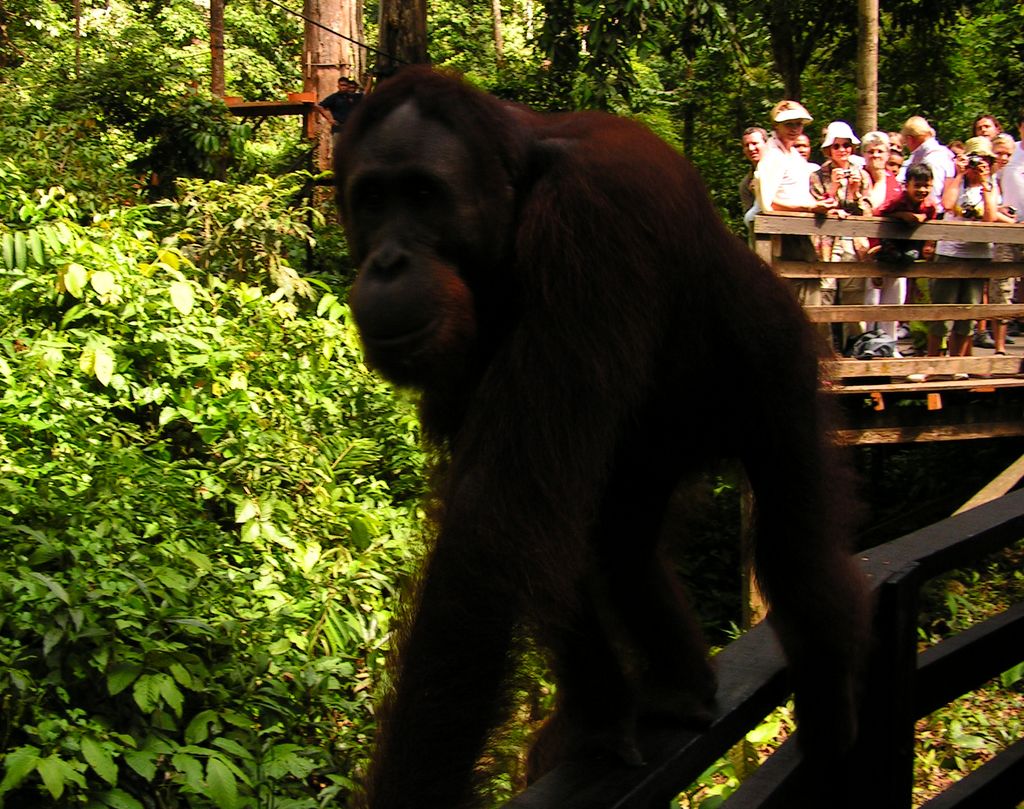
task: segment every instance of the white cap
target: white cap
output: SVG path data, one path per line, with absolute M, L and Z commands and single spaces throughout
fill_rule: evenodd
M 850 140 L 852 144 L 856 145 L 860 143 L 849 124 L 844 121 L 833 121 L 827 126 L 821 148 L 824 149 L 830 147 L 836 139 L 843 139 Z

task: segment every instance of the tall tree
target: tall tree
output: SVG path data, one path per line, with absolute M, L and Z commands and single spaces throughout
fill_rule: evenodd
M 878 110 L 879 0 L 858 0 L 858 46 L 857 69 L 857 128 L 861 133 L 877 129 Z
M 427 43 L 427 15 L 426 0 L 381 0 L 379 20 L 379 48 L 382 54 L 378 55 L 377 66 L 380 75 L 387 75 L 403 63 L 429 63 Z
M 784 85 L 784 95 L 788 98 L 799 100 L 803 96 L 802 74 L 818 48 L 824 43 L 831 40 L 830 33 L 833 29 L 850 30 L 855 22 L 852 4 L 809 0 L 770 0 L 767 19 L 774 65 Z
M 223 98 L 225 94 L 224 49 L 224 16 L 225 0 L 210 0 L 210 37 L 211 59 L 211 92 L 214 96 Z
M 303 63 L 303 89 L 321 99 L 336 91 L 338 79 L 343 76 L 361 77 L 363 50 L 354 46 L 351 40 L 359 41 L 362 32 L 361 5 L 350 0 L 304 0 L 305 29 Z M 317 164 L 321 170 L 330 167 L 332 134 L 329 125 L 317 116 L 313 116 L 316 141 Z
M 492 10 L 493 34 L 495 50 L 496 62 L 499 69 L 504 68 L 504 56 L 502 16 L 500 0 L 491 0 Z
M 303 59 L 303 90 L 314 94 L 315 98 L 320 99 L 335 91 L 340 74 L 341 52 L 339 39 L 328 31 L 340 24 L 340 5 L 330 0 L 304 0 L 303 10 L 305 17 Z M 328 168 L 330 161 L 332 135 L 329 127 L 317 116 L 311 116 L 316 142 L 316 162 L 321 169 Z

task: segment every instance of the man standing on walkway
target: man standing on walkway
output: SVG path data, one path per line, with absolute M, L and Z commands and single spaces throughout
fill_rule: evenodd
M 952 152 L 939 142 L 935 132 L 926 119 L 914 115 L 903 124 L 902 133 L 911 153 L 906 163 L 906 168 L 922 161 L 931 168 L 933 180 L 932 197 L 940 211 L 944 210 L 942 206 L 942 195 L 946 179 L 956 174 Z

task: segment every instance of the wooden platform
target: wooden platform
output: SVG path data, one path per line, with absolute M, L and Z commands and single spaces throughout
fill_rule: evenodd
M 274 116 L 305 115 L 310 113 L 315 102 L 311 101 L 298 102 L 282 100 L 273 100 L 271 101 L 253 101 L 227 102 L 228 109 L 231 114 L 239 117 L 252 118 L 264 118 Z
M 997 356 L 989 349 L 975 348 L 971 357 L 916 357 L 872 360 L 838 359 L 823 364 L 822 379 L 828 390 L 840 396 L 850 425 L 839 436 L 844 443 L 889 443 L 1024 435 L 1024 335 L 1007 348 L 1007 356 Z M 1024 276 L 1024 262 L 959 261 L 936 263 L 925 260 L 898 266 L 873 262 L 784 262 L 777 257 L 779 235 L 834 236 L 935 240 L 944 239 L 1024 245 L 1024 225 L 937 221 L 912 226 L 876 217 L 829 218 L 810 214 L 770 214 L 756 216 L 754 227 L 756 252 L 784 277 L 793 279 L 878 277 L 996 279 Z M 1003 319 L 1024 318 L 1024 303 L 971 305 L 916 303 L 899 305 L 845 305 L 805 307 L 809 318 L 818 323 Z M 899 345 L 903 354 L 913 353 L 909 342 Z M 926 375 L 924 381 L 911 381 L 909 375 Z

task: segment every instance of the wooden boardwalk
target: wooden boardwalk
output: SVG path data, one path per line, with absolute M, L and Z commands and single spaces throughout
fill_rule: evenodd
M 1024 435 L 1024 336 L 1019 336 L 1003 356 L 975 346 L 971 357 L 913 357 L 911 343 L 905 339 L 898 346 L 904 358 L 865 360 L 838 358 L 822 365 L 823 385 L 840 397 L 848 426 L 838 434 L 843 443 L 896 443 Z M 779 235 L 874 237 L 925 240 L 951 239 L 1024 245 L 1024 225 L 934 221 L 914 226 L 874 217 L 852 217 L 840 220 L 807 214 L 759 214 L 754 225 L 756 251 L 784 278 L 869 278 L 893 274 L 911 279 L 941 277 L 978 279 L 1024 276 L 1024 263 L 965 261 L 944 263 L 920 262 L 898 267 L 872 262 L 784 262 L 776 256 Z M 863 306 L 845 305 L 805 307 L 809 317 L 816 323 L 841 323 L 861 321 L 915 321 L 973 319 L 1024 319 L 1024 303 L 971 305 L 916 303 L 900 305 Z M 910 375 L 926 375 L 926 381 L 911 381 Z

